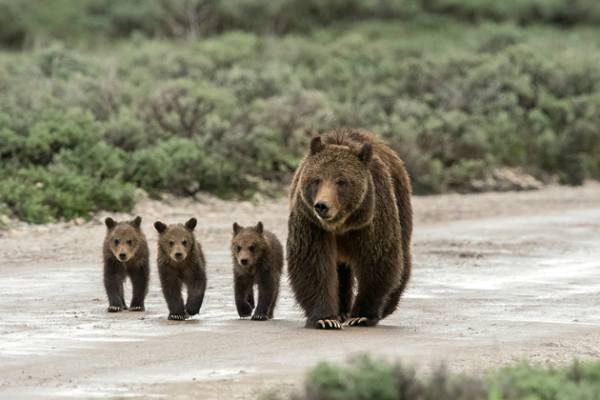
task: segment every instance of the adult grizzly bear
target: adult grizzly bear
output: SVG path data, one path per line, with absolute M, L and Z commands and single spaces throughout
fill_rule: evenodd
M 411 274 L 411 250 L 412 216 L 410 179 L 400 158 L 383 141 L 366 131 L 346 129 L 338 129 L 312 139 L 309 152 L 299 165 L 291 184 L 289 229 L 287 244 L 287 257 L 290 283 L 297 301 L 303 309 L 307 318 L 306 327 L 327 329 L 340 329 L 344 320 L 351 326 L 373 326 L 395 310 Z M 355 300 L 353 287 L 356 277 L 359 286 Z

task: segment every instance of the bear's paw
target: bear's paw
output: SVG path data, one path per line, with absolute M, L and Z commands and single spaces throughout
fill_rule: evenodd
M 269 319 L 269 317 L 265 314 L 257 313 L 255 312 L 252 316 L 252 318 L 250 319 L 257 321 L 265 321 Z
M 182 321 L 187 319 L 188 317 L 188 315 L 184 314 L 169 314 L 168 318 L 169 320 Z
M 376 325 L 378 323 L 378 319 L 372 319 L 365 317 L 350 317 L 345 323 L 349 326 L 364 327 L 368 327 Z
M 336 329 L 342 329 L 341 323 L 336 319 L 321 319 L 316 322 L 316 327 L 319 329 L 329 329 L 327 330 Z

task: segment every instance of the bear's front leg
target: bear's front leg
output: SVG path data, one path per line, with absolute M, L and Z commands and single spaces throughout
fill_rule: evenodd
M 248 300 L 250 295 L 252 292 L 253 281 L 252 277 L 246 276 L 234 276 L 234 291 L 236 308 L 238 312 L 239 317 L 243 318 L 247 317 L 251 315 L 254 308 L 253 299 L 253 293 L 252 296 L 252 304 L 250 304 Z
M 340 322 L 345 322 L 349 317 L 351 311 L 354 294 L 353 291 L 353 275 L 350 266 L 344 263 L 339 263 L 337 267 L 338 272 L 339 290 L 339 318 Z
M 259 271 L 258 290 L 258 302 L 255 310 L 252 316 L 252 320 L 264 321 L 269 319 L 270 310 L 273 303 L 276 290 L 270 271 Z
M 188 317 L 185 312 L 184 304 L 181 293 L 182 284 L 176 275 L 176 271 L 171 271 L 167 272 L 160 273 L 162 291 L 169 310 L 168 320 L 184 320 Z
M 149 276 L 149 268 L 148 263 L 140 266 L 136 269 L 129 272 L 129 274 L 133 288 L 132 299 L 130 305 L 130 311 L 145 311 L 144 301 L 148 290 Z
M 105 266 L 104 275 L 104 283 L 109 303 L 108 312 L 118 312 L 127 309 L 124 299 L 124 294 L 123 283 L 125 279 L 125 275 L 124 268 L 118 264 L 107 261 Z
M 289 221 L 289 231 L 287 243 L 287 254 L 289 281 L 294 292 L 296 300 L 303 309 L 307 317 L 306 328 L 329 329 L 341 329 L 341 324 L 338 318 L 339 311 L 338 282 L 337 266 L 335 260 L 336 247 L 332 235 L 324 231 L 298 212 L 292 212 Z
M 350 326 L 362 326 L 367 327 L 377 325 L 380 319 L 383 306 L 391 291 L 397 283 L 398 278 L 395 272 L 398 267 L 392 262 L 368 262 L 360 266 L 358 273 L 358 293 L 350 317 L 346 324 Z
M 185 308 L 188 315 L 193 315 L 198 314 L 201 308 L 206 288 L 206 276 L 202 272 L 198 271 L 198 273 L 194 275 L 190 281 L 187 286 L 188 290 L 188 295 Z

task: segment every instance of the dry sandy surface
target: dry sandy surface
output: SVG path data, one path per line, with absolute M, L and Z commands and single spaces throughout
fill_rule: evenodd
M 253 204 L 224 202 L 208 198 L 204 203 L 177 199 L 165 202 L 142 201 L 136 211 L 144 217 L 143 226 L 151 243 L 153 275 L 145 313 L 107 314 L 101 275 L 102 214 L 85 225 L 59 224 L 38 227 L 22 226 L 0 234 L 0 398 L 82 398 L 107 397 L 206 398 L 255 398 L 268 387 L 288 391 L 299 388 L 306 370 L 320 360 L 343 361 L 355 353 L 368 352 L 414 364 L 426 370 L 442 361 L 455 371 L 478 371 L 522 359 L 560 364 L 569 362 L 573 357 L 600 358 L 600 184 L 590 184 L 579 188 L 552 187 L 534 192 L 470 195 L 450 195 L 415 198 L 414 276 L 398 311 L 376 328 L 346 328 L 341 331 L 306 330 L 285 280 L 275 320 L 266 323 L 238 319 L 234 308 L 228 245 L 232 221 L 249 224 L 260 219 L 285 242 L 287 209 L 285 200 Z M 158 217 L 168 222 L 183 221 L 191 215 L 199 217 L 198 237 L 202 241 L 208 260 L 209 286 L 200 316 L 185 322 L 168 322 L 154 263 L 156 235 L 150 224 Z

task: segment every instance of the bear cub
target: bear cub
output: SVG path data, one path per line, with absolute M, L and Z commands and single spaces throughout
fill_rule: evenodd
M 123 285 L 126 277 L 130 278 L 133 289 L 132 299 L 130 305 L 130 311 L 145 311 L 144 302 L 148 289 L 150 271 L 149 266 L 149 253 L 146 238 L 141 229 L 141 217 L 137 216 L 133 221 L 118 222 L 109 217 L 104 220 L 107 230 L 103 246 L 104 274 L 104 283 L 109 303 L 108 312 L 117 312 L 127 309 L 124 297 Z
M 279 291 L 280 279 L 283 267 L 283 249 L 281 243 L 274 234 L 263 229 L 262 221 L 252 227 L 243 227 L 234 222 L 233 227 L 233 237 L 231 241 L 231 249 L 233 261 L 235 301 L 239 317 L 249 317 L 252 313 L 252 320 L 264 321 L 272 318 Z M 255 283 L 258 287 L 258 301 L 255 309 L 254 292 L 253 287 Z
M 205 258 L 200 245 L 195 239 L 194 232 L 197 222 L 196 218 L 191 218 L 184 224 L 177 224 L 167 225 L 159 220 L 153 225 L 159 234 L 158 245 L 158 270 L 163 294 L 168 306 L 169 311 L 168 320 L 184 320 L 191 316 L 199 313 L 202 304 L 207 283 Z M 182 294 L 182 285 L 187 286 L 187 300 L 184 305 Z

